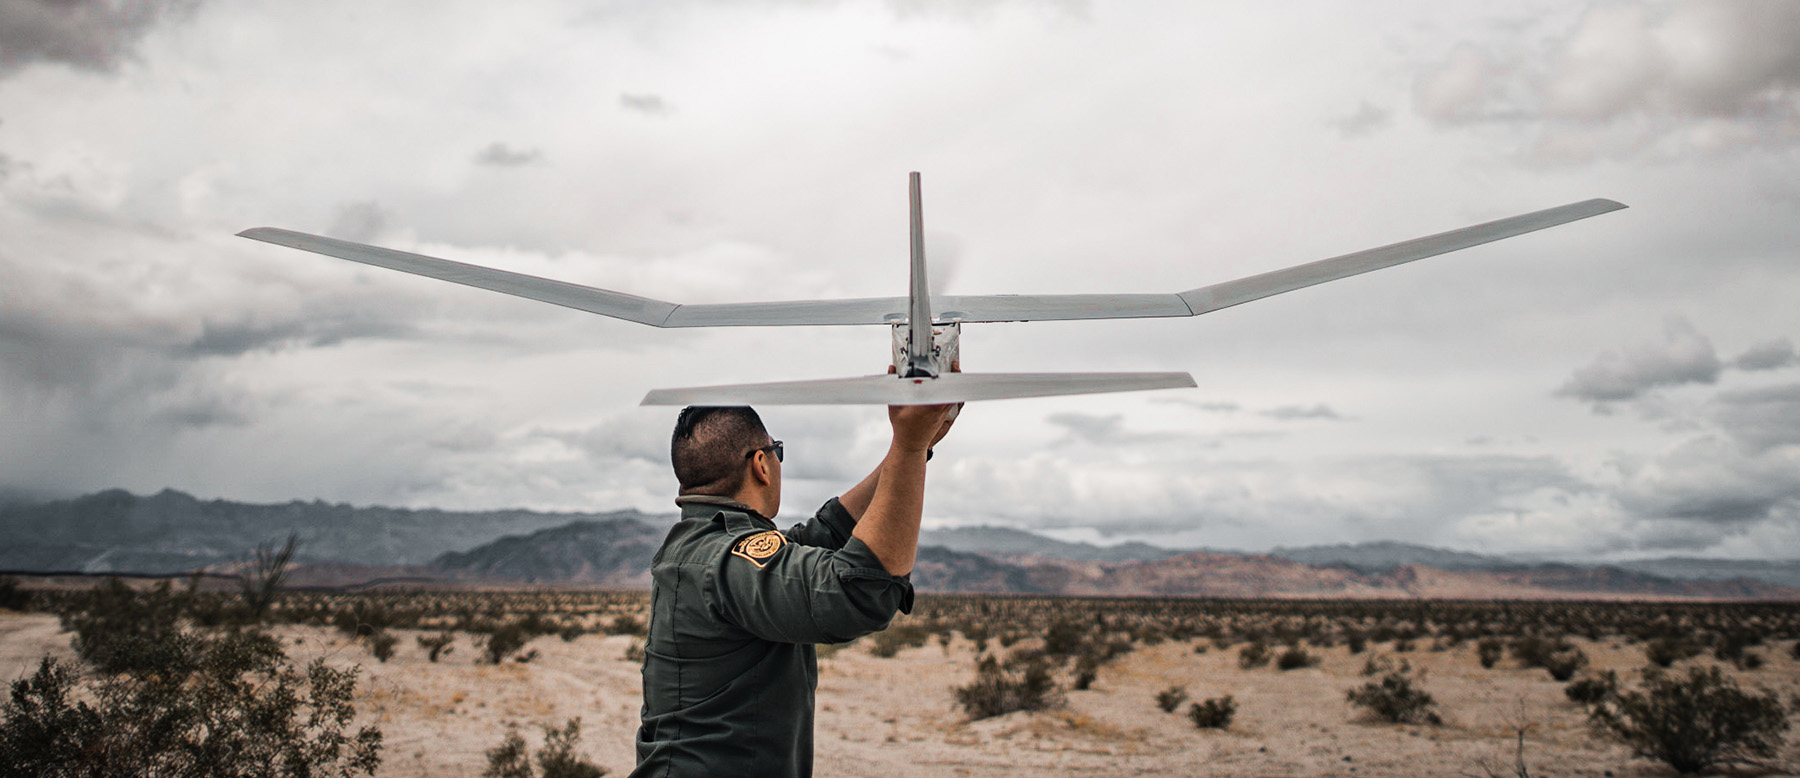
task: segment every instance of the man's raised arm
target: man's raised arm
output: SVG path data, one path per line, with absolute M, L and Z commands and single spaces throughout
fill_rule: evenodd
M 922 514 L 927 450 L 939 440 L 948 428 L 946 417 L 953 405 L 889 406 L 889 413 L 893 436 L 888 453 L 876 471 L 839 499 L 857 520 L 853 536 L 867 545 L 891 575 L 910 574 L 916 560 L 918 536 Z M 855 505 L 864 499 L 862 493 L 867 493 L 866 504 Z

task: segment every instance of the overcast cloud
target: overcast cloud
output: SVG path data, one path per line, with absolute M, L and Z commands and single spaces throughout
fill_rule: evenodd
M 1101 2 L 492 3 L 261 5 L 0 0 L 0 461 L 0 491 L 72 494 L 112 487 L 260 501 L 317 499 L 413 506 L 672 511 L 666 448 L 673 410 L 635 405 L 650 387 L 868 374 L 885 368 L 889 333 L 876 328 L 662 331 L 235 238 L 247 226 L 287 227 L 683 303 L 904 294 L 907 171 L 922 171 L 933 290 L 953 294 L 1177 291 L 1595 196 L 1625 201 L 1631 210 L 1185 320 L 969 325 L 962 340 L 968 370 L 1190 370 L 1200 389 L 971 405 L 934 460 L 927 523 L 1034 527 L 1072 538 L 1250 549 L 1385 539 L 1561 559 L 1666 554 L 1800 558 L 1800 312 L 1800 142 L 1800 6 L 1785 1 L 1338 5 Z M 789 448 L 785 513 L 800 516 L 868 471 L 886 447 L 879 409 L 766 408 L 763 415 Z

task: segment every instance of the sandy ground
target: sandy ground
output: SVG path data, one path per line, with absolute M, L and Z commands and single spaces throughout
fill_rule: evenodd
M 1139 648 L 1102 668 L 1091 690 L 1068 692 L 1066 708 L 969 722 L 955 705 L 951 688 L 973 677 L 973 646 L 959 639 L 877 659 L 857 644 L 822 659 L 817 721 L 817 771 L 821 776 L 1180 775 L 1512 775 L 1517 726 L 1529 722 L 1524 755 L 1532 775 L 1673 776 L 1673 771 L 1590 735 L 1583 714 L 1542 669 L 1480 668 L 1471 645 L 1441 652 L 1417 650 L 1401 655 L 1426 672 L 1422 686 L 1437 699 L 1446 724 L 1438 727 L 1373 724 L 1345 702 L 1345 690 L 1361 684 L 1364 658 L 1341 647 L 1314 650 L 1323 664 L 1293 671 L 1239 669 L 1235 650 L 1195 654 L 1193 640 Z M 297 627 L 278 630 L 298 662 L 321 656 L 336 666 L 362 665 L 358 717 L 382 727 L 386 745 L 380 775 L 475 776 L 485 768 L 484 754 L 515 724 L 535 749 L 543 728 L 579 715 L 583 723 L 582 752 L 617 776 L 629 772 L 640 700 L 638 664 L 624 659 L 631 637 L 586 635 L 569 643 L 548 635 L 529 644 L 540 655 L 529 664 L 477 665 L 475 646 L 459 634 L 453 653 L 434 665 L 406 630 L 392 660 L 378 664 L 364 646 L 327 629 Z M 0 671 L 9 679 L 28 674 L 45 653 L 72 659 L 68 638 L 50 615 L 0 613 Z M 1158 690 L 1182 684 L 1194 700 L 1231 694 L 1239 706 L 1227 731 L 1197 730 L 1184 715 L 1164 713 L 1153 702 Z M 1800 666 L 1781 645 L 1760 648 L 1769 663 L 1757 671 L 1731 671 L 1747 686 L 1777 690 L 1785 703 L 1800 690 Z M 1581 642 L 1596 668 L 1617 670 L 1630 679 L 1644 662 L 1640 647 Z M 1800 768 L 1800 729 L 1780 762 L 1789 773 Z

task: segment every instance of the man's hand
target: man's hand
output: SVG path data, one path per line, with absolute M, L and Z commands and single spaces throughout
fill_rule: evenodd
M 924 452 L 944 437 L 953 421 L 946 418 L 952 408 L 960 408 L 960 404 L 939 405 L 889 405 L 890 424 L 893 430 L 893 448 L 907 452 Z

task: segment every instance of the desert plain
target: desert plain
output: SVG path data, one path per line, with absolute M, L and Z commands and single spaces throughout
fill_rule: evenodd
M 1310 649 L 1319 664 L 1295 670 L 1239 667 L 1237 647 L 1218 650 L 1205 637 L 1141 644 L 1101 666 L 1088 689 L 1070 690 L 1067 670 L 1058 674 L 1065 701 L 1052 709 L 972 720 L 956 703 L 954 688 L 975 678 L 976 644 L 957 634 L 884 657 L 874 654 L 872 637 L 822 652 L 817 696 L 816 773 L 823 776 L 1190 776 L 1518 775 L 1520 760 L 1531 775 L 1672 776 L 1674 771 L 1593 734 L 1583 710 L 1543 668 L 1523 668 L 1508 659 L 1483 669 L 1472 641 L 1434 651 L 1424 644 L 1399 654 L 1391 643 L 1372 643 L 1360 654 L 1341 644 Z M 580 752 L 614 775 L 629 773 L 641 700 L 639 668 L 630 635 L 538 636 L 524 650 L 531 660 L 484 664 L 470 636 L 460 633 L 450 652 L 433 663 L 414 638 L 434 632 L 398 629 L 395 654 L 378 662 L 363 641 L 323 626 L 285 625 L 273 628 L 297 663 L 319 658 L 338 667 L 360 666 L 357 723 L 380 726 L 385 742 L 379 776 L 476 776 L 488 766 L 484 754 L 516 728 L 535 750 L 546 728 L 581 718 Z M 1379 723 L 1346 701 L 1346 691 L 1369 681 L 1361 672 L 1371 654 L 1407 659 L 1437 703 L 1441 726 Z M 0 671 L 10 680 L 30 673 L 43 655 L 77 661 L 54 614 L 0 612 Z M 1774 690 L 1786 704 L 1800 692 L 1800 666 L 1786 645 L 1769 645 L 1764 665 L 1750 671 L 1701 655 L 1676 666 L 1718 664 L 1748 689 Z M 1180 709 L 1165 713 L 1155 702 L 1158 691 L 1183 686 L 1192 701 L 1231 695 L 1238 707 L 1228 730 L 1198 729 Z M 1613 669 L 1630 681 L 1646 663 L 1641 645 L 1573 638 L 1595 670 Z M 1800 747 L 1790 731 L 1790 742 L 1774 764 L 1735 768 L 1744 775 L 1790 773 L 1800 768 Z M 1032 647 L 1030 638 L 1007 649 L 988 647 L 1001 654 Z

